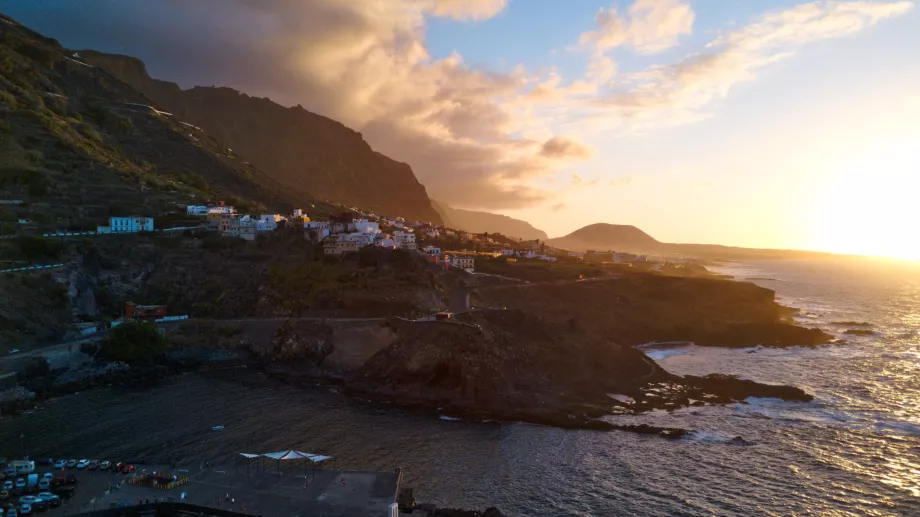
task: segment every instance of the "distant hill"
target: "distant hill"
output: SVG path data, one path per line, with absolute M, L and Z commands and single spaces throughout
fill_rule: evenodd
M 445 226 L 473 233 L 499 233 L 507 237 L 517 238 L 525 240 L 532 240 L 537 239 L 545 241 L 549 238 L 545 232 L 534 227 L 530 223 L 499 214 L 466 210 L 453 208 L 442 201 L 432 200 L 432 204 L 441 216 Z
M 267 173 L 276 181 L 289 188 L 309 192 L 314 198 L 349 204 L 381 214 L 440 224 L 442 219 L 432 206 L 424 186 L 418 181 L 409 165 L 392 159 L 372 149 L 359 133 L 336 121 L 308 111 L 299 106 L 287 108 L 265 98 L 255 98 L 229 88 L 215 87 L 197 87 L 183 91 L 177 84 L 150 78 L 143 62 L 132 57 L 83 50 L 78 53 L 85 61 L 101 68 L 144 94 L 158 107 L 212 134 L 221 142 Z
M 655 255 L 693 257 L 705 259 L 721 260 L 772 259 L 797 258 L 816 258 L 833 256 L 828 253 L 794 250 L 762 249 L 734 247 L 719 245 L 662 243 L 634 226 L 597 223 L 582 228 L 565 236 L 548 240 L 547 244 L 554 247 L 576 251 L 596 250 L 601 251 L 611 250 Z
M 578 251 L 593 250 L 612 250 L 651 253 L 661 251 L 664 245 L 643 231 L 631 225 L 619 225 L 603 223 L 597 223 L 582 228 L 565 236 L 548 240 L 547 244 L 554 247 Z

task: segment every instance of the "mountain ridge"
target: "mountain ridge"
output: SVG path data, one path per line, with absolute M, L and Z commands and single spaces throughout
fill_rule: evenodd
M 143 62 L 134 57 L 88 50 L 77 51 L 81 59 L 106 71 L 148 97 L 158 107 L 212 134 L 220 141 L 269 174 L 282 185 L 309 192 L 313 197 L 353 205 L 382 214 L 441 224 L 441 217 L 433 207 L 424 186 L 417 180 L 410 166 L 373 150 L 360 133 L 335 120 L 309 111 L 300 106 L 285 107 L 266 98 L 253 97 L 231 88 L 197 86 L 184 90 L 177 84 L 150 77 Z
M 445 226 L 473 233 L 498 233 L 511 238 L 518 238 L 524 240 L 532 240 L 536 239 L 544 241 L 548 240 L 548 235 L 543 231 L 536 228 L 528 222 L 500 214 L 459 209 L 449 206 L 446 202 L 438 200 L 432 200 L 432 206 L 441 216 Z

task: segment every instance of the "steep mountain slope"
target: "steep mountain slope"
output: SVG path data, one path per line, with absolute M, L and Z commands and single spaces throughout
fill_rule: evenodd
M 0 25 L 0 158 L 0 198 L 26 200 L 21 207 L 9 209 L 18 217 L 34 220 L 40 229 L 93 229 L 111 215 L 158 215 L 168 206 L 203 198 L 228 199 L 253 206 L 281 207 L 308 200 L 304 192 L 284 187 L 262 171 L 246 162 L 205 132 L 147 106 L 148 100 L 141 94 L 104 71 L 72 58 L 55 40 L 44 37 L 6 18 Z
M 110 216 L 135 215 L 159 217 L 184 204 L 223 199 L 242 207 L 282 209 L 307 200 L 306 195 L 280 185 L 265 173 L 248 164 L 208 134 L 145 105 L 148 99 L 108 73 L 75 59 L 53 39 L 46 38 L 0 14 L 0 201 L 0 269 L 32 265 L 65 264 L 62 268 L 39 274 L 0 274 L 0 345 L 13 345 L 33 339 L 59 339 L 71 321 L 71 302 L 87 292 L 68 275 L 72 271 L 78 277 L 85 261 L 71 249 L 78 240 L 35 238 L 43 233 L 90 230 L 106 223 Z M 119 280 L 139 278 L 141 269 L 156 266 L 151 261 L 135 269 L 124 267 L 121 254 L 106 256 Z
M 541 230 L 534 228 L 530 223 L 499 214 L 458 209 L 451 207 L 444 202 L 432 200 L 432 205 L 438 212 L 447 227 L 458 229 L 473 233 L 499 233 L 507 237 L 518 238 L 525 240 L 548 240 L 547 234 Z
M 659 251 L 665 246 L 635 226 L 597 223 L 582 228 L 566 236 L 549 240 L 547 244 L 556 247 L 573 250 L 616 250 L 642 252 L 654 252 Z
M 86 50 L 78 52 L 82 59 L 111 73 L 144 94 L 159 107 L 215 135 L 219 140 L 268 173 L 285 186 L 308 191 L 315 197 L 358 206 L 383 214 L 440 224 L 442 219 L 433 208 L 423 185 L 419 183 L 410 167 L 373 150 L 360 134 L 333 120 L 310 112 L 299 106 L 286 108 L 267 99 L 251 97 L 230 88 L 200 87 L 183 90 L 176 84 L 150 78 L 143 63 L 135 58 Z

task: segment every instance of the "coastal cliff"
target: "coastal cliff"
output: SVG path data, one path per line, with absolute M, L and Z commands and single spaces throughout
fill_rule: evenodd
M 791 310 L 776 303 L 774 291 L 750 283 L 711 278 L 675 277 L 625 270 L 614 277 L 595 281 L 550 283 L 526 286 L 482 287 L 474 292 L 475 298 L 481 306 L 499 306 L 523 310 L 551 321 L 570 323 L 624 345 L 632 346 L 655 341 L 691 341 L 704 346 L 746 347 L 759 345 L 776 347 L 816 345 L 828 343 L 832 337 L 824 332 L 795 325 L 788 320 Z
M 344 203 L 382 214 L 441 224 L 441 217 L 432 206 L 424 186 L 418 181 L 409 165 L 392 159 L 372 149 L 359 133 L 334 120 L 306 110 L 302 106 L 284 107 L 266 98 L 253 97 L 226 87 L 197 87 L 183 91 L 177 84 L 150 78 L 142 61 L 132 57 L 83 50 L 78 52 L 82 59 L 106 71 L 148 97 L 152 102 L 181 120 L 202 128 L 286 187 L 310 193 L 316 199 Z

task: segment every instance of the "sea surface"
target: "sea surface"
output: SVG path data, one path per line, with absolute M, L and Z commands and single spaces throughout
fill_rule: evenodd
M 615 418 L 618 422 L 656 424 L 694 429 L 693 437 L 675 441 L 621 432 L 568 431 L 539 426 L 456 421 L 351 400 L 330 390 L 281 385 L 243 369 L 177 377 L 143 389 L 100 389 L 52 400 L 29 414 L 0 421 L 0 455 L 16 456 L 24 449 L 33 456 L 84 457 L 115 460 L 143 458 L 155 462 L 234 462 L 235 452 L 268 452 L 290 448 L 333 455 L 336 468 L 389 470 L 401 465 L 420 502 L 482 509 L 493 504 L 509 514 L 525 516 L 712 515 L 875 515 L 920 515 L 920 265 L 848 260 L 798 261 L 753 262 L 723 267 L 719 271 L 775 290 L 782 303 L 802 309 L 798 321 L 827 330 L 847 341 L 822 347 L 777 349 L 723 349 L 692 346 L 647 352 L 665 368 L 676 373 L 730 373 L 765 382 L 786 383 L 804 387 L 816 397 L 812 403 L 790 403 L 769 399 L 749 399 L 746 403 Z M 872 336 L 845 336 L 839 321 L 871 322 Z M 741 435 L 750 445 L 732 444 L 730 438 Z

